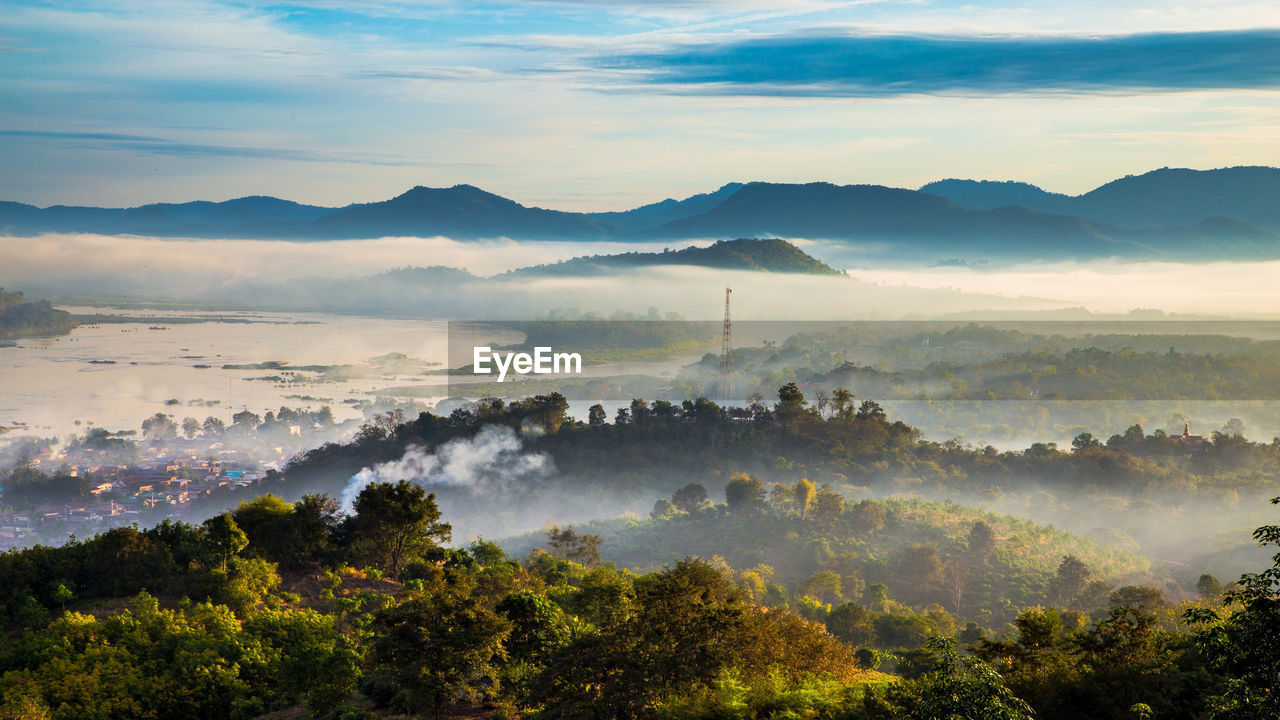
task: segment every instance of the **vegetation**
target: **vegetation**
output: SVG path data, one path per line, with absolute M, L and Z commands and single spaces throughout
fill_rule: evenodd
M 523 713 L 533 718 L 835 718 L 926 720 L 945 718 L 1272 718 L 1276 693 L 1274 638 L 1280 629 L 1275 597 L 1280 566 L 1244 578 L 1219 601 L 1208 597 L 1175 609 L 1154 592 L 1123 587 L 1093 616 L 1068 608 L 1034 607 L 1019 614 L 1009 631 L 992 637 L 967 627 L 929 625 L 915 647 L 876 652 L 856 630 L 872 610 L 849 602 L 819 621 L 754 598 L 753 583 L 716 562 L 691 557 L 639 576 L 611 565 L 586 566 L 539 548 L 516 560 L 490 542 L 452 549 L 430 541 L 439 519 L 430 496 L 410 504 L 423 540 L 406 553 L 396 581 L 379 579 L 393 561 L 354 539 L 353 524 L 393 536 L 399 510 L 369 500 L 404 495 L 404 487 L 373 484 L 362 491 L 358 515 L 342 519 L 322 497 L 290 506 L 266 495 L 203 527 L 169 523 L 148 532 L 125 528 L 59 548 L 42 547 L 0 555 L 0 570 L 14 592 L 4 619 L 12 630 L 0 649 L 0 714 L 25 718 L 245 718 L 294 707 L 311 717 L 365 717 L 385 711 L 439 717 L 479 702 L 493 718 Z M 559 528 L 548 535 L 549 546 L 564 555 L 597 545 L 587 536 Z M 1064 594 L 1084 580 L 1068 558 L 1055 578 Z M 971 553 L 989 550 L 986 530 L 970 532 Z M 901 625 L 885 611 L 870 624 L 877 633 Z M 1259 528 L 1258 541 L 1280 545 L 1280 526 Z M 873 585 L 869 602 L 886 608 L 891 602 Z M 280 542 L 304 535 L 311 543 Z M 890 673 L 875 669 L 888 657 Z
M 47 300 L 27 301 L 21 292 L 7 292 L 0 288 L 0 339 L 31 336 L 59 335 L 67 333 L 78 325 L 77 321 L 70 313 L 55 309 Z
M 1141 555 L 996 513 L 917 498 L 870 499 L 868 490 L 907 486 L 1015 493 L 1032 477 L 1057 488 L 1106 483 L 1108 497 L 1204 497 L 1215 488 L 1265 490 L 1276 474 L 1280 443 L 1258 444 L 1224 432 L 1197 443 L 1135 428 L 1102 441 L 1082 434 L 1068 451 L 1040 442 L 1019 453 L 923 441 L 914 428 L 889 419 L 878 404 L 840 393 L 819 409 L 794 385 L 783 385 L 774 404 L 757 401 L 739 420 L 707 399 L 677 405 L 637 400 L 609 421 L 601 409 L 575 422 L 558 394 L 480 403 L 441 417 L 425 413 L 409 422 L 390 414 L 364 426 L 353 443 L 312 450 L 262 486 L 283 493 L 346 479 L 418 445 L 430 449 L 492 435 L 495 425 L 519 434 L 525 450 L 547 454 L 559 474 L 529 487 L 482 485 L 464 489 L 377 480 L 361 487 L 347 515 L 324 493 L 255 496 L 199 525 L 168 521 L 149 529 L 119 528 L 85 539 L 0 553 L 7 633 L 0 648 L 0 718 L 239 718 L 274 713 L 338 718 L 389 715 L 560 718 L 935 720 L 946 718 L 1275 718 L 1280 554 L 1271 568 L 1225 585 L 1211 576 L 1157 580 Z M 449 547 L 455 519 L 439 509 L 445 493 L 465 493 L 486 512 L 543 495 L 559 500 L 627 483 L 662 496 L 648 516 L 548 528 L 543 535 Z M 1261 544 L 1280 545 L 1280 527 L 1267 525 L 1253 536 Z M 177 431 L 163 416 L 147 425 L 151 434 Z
M 738 239 L 719 241 L 708 247 L 693 246 L 674 251 L 667 249 L 660 253 L 629 252 L 624 254 L 584 256 L 553 264 L 534 266 L 511 271 L 499 277 L 575 276 L 614 273 L 642 267 L 674 265 L 684 265 L 725 269 L 840 276 L 845 274 L 813 258 L 789 242 L 779 239 Z

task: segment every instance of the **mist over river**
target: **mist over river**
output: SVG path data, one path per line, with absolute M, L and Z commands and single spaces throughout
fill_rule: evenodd
M 315 409 L 329 405 L 337 421 L 362 416 L 355 404 L 372 402 L 378 389 L 414 382 L 444 382 L 428 373 L 446 360 L 447 324 L 441 321 L 366 318 L 314 313 L 145 311 L 61 306 L 76 314 L 144 315 L 155 322 L 84 324 L 65 336 L 17 339 L 14 346 L 0 347 L 0 425 L 26 425 L 30 433 L 44 435 L 83 431 L 90 425 L 116 430 L 137 429 L 141 420 L 160 411 L 176 418 L 214 416 L 229 422 L 231 415 L 245 408 L 258 413 L 284 406 Z M 394 367 L 368 364 L 368 360 L 399 352 L 408 358 Z M 359 366 L 342 372 L 293 371 L 305 366 Z M 224 365 L 251 365 L 283 362 L 278 368 L 224 369 Z M 210 318 L 209 322 L 188 322 L 192 318 Z

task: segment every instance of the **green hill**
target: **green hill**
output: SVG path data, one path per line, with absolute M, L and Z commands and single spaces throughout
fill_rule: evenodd
M 810 256 L 789 242 L 779 239 L 738 239 L 721 241 L 707 247 L 690 247 L 680 250 L 666 250 L 660 253 L 635 252 L 612 255 L 598 255 L 577 257 L 563 262 L 517 269 L 499 276 L 505 278 L 605 275 L 636 268 L 660 266 L 692 266 L 721 269 L 838 276 L 845 274 Z
M 704 503 L 691 513 L 668 507 L 661 501 L 650 519 L 618 518 L 578 526 L 579 531 L 600 535 L 602 559 L 636 571 L 655 571 L 691 555 L 723 562 L 739 573 L 758 572 L 767 584 L 780 585 L 793 604 L 807 601 L 877 603 L 869 587 L 880 583 L 887 588 L 889 602 L 922 608 L 937 603 L 958 617 L 994 628 L 1013 620 L 1023 607 L 1078 600 L 1082 606 L 1092 601 L 1064 596 L 1054 579 L 1065 556 L 1074 556 L 1087 566 L 1091 579 L 1111 586 L 1136 580 L 1150 569 L 1149 561 L 1137 553 L 1027 521 L 965 506 L 912 499 L 891 499 L 857 502 L 813 503 L 802 518 L 789 486 L 775 485 L 767 503 L 756 509 L 730 511 L 729 506 Z M 528 534 L 502 543 L 512 555 L 524 555 L 545 543 L 541 534 Z M 990 529 L 991 547 L 982 549 L 972 536 L 976 524 Z M 817 497 L 840 497 L 825 489 Z

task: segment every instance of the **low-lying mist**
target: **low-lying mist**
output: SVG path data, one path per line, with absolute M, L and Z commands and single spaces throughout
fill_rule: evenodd
M 964 313 L 1028 311 L 1073 307 L 1112 314 L 1143 307 L 1176 313 L 1241 316 L 1274 315 L 1280 304 L 1280 288 L 1274 282 L 1280 262 L 1246 263 L 1093 262 L 914 268 L 868 266 L 858 261 L 858 246 L 834 241 L 791 240 L 808 253 L 836 267 L 849 267 L 850 278 L 776 274 L 687 267 L 661 267 L 608 276 L 482 280 L 512 269 L 555 262 L 583 255 L 646 252 L 709 242 L 651 243 L 520 241 L 501 239 L 461 243 L 444 237 L 312 242 L 165 239 L 83 234 L 51 234 L 30 238 L 0 238 L 0 286 L 23 290 L 34 296 L 170 301 L 227 307 L 349 312 L 435 318 L 526 317 L 570 306 L 609 314 L 617 309 L 642 312 L 651 306 L 694 319 L 715 319 L 723 286 L 733 285 L 736 316 L 745 319 L 824 319 L 933 317 Z M 475 279 L 369 278 L 397 267 L 455 267 L 479 277 Z
M 1274 281 L 1280 274 L 1280 262 L 1216 262 L 1194 263 L 1098 261 L 1083 263 L 1026 264 L 995 268 L 967 267 L 897 268 L 850 269 L 850 275 L 860 280 L 887 285 L 907 285 L 920 288 L 949 289 L 967 293 L 981 292 L 1010 297 L 1026 295 L 1052 298 L 1097 312 L 1118 313 L 1138 308 L 1160 310 L 1164 312 L 1209 315 L 1275 317 L 1280 311 L 1280 286 Z

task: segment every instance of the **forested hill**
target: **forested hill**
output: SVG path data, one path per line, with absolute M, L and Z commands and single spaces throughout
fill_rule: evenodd
M 46 300 L 27 301 L 21 292 L 7 292 L 0 288 L 0 339 L 18 337 L 62 334 L 68 332 L 78 324 L 74 316 L 64 311 L 56 309 Z
M 562 396 L 537 396 L 510 404 L 491 402 L 402 424 L 394 414 L 370 421 L 353 444 L 325 446 L 251 489 L 294 494 L 308 480 L 344 491 L 343 505 L 326 495 L 246 497 L 197 525 L 167 520 L 154 528 L 120 527 L 55 548 L 42 546 L 0 553 L 7 602 L 0 605 L 0 718 L 335 718 L 417 717 L 552 720 L 851 720 L 1208 718 L 1212 707 L 1255 707 L 1248 720 L 1278 717 L 1280 613 L 1274 600 L 1280 564 L 1226 585 L 1207 573 L 1180 583 L 1130 576 L 1143 567 L 1133 554 L 1092 545 L 1057 531 L 957 506 L 908 500 L 855 501 L 850 482 L 973 485 L 995 496 L 1036 474 L 1052 485 L 1090 482 L 1089 497 L 1111 493 L 1178 502 L 1230 466 L 1274 478 L 1280 448 L 1223 436 L 1201 443 L 1147 435 L 1136 427 L 1103 443 L 1082 435 L 1069 453 L 1038 443 L 1021 454 L 922 442 L 910 427 L 888 420 L 875 404 L 839 396 L 834 414 L 810 407 L 795 385 L 783 385 L 772 408 L 759 403 L 740 421 L 706 399 L 675 406 L 638 400 L 608 423 L 597 406 L 584 424 L 569 420 Z M 461 540 L 462 495 L 482 514 L 515 505 L 526 514 L 539 496 L 561 506 L 601 486 L 620 493 L 645 477 L 651 490 L 676 485 L 649 516 L 580 528 L 552 526 L 513 556 L 493 542 Z M 514 483 L 507 477 L 530 450 L 554 458 L 557 475 Z M 417 461 L 391 464 L 363 486 L 349 486 L 349 470 L 401 459 L 415 445 Z M 430 468 L 471 468 L 495 441 L 504 457 L 469 479 Z M 690 473 L 707 480 L 739 466 L 787 483 L 734 471 L 721 486 L 686 481 Z M 1262 545 L 1280 545 L 1280 526 L 1266 524 L 1253 535 Z M 608 558 L 661 568 L 639 574 L 602 561 Z M 722 486 L 724 504 L 707 497 Z M 389 476 L 406 466 L 412 479 Z
M 600 536 L 602 559 L 639 571 L 657 570 L 692 555 L 723 564 L 738 573 L 755 573 L 762 583 L 752 591 L 758 600 L 770 596 L 775 603 L 804 603 L 806 597 L 821 603 L 868 602 L 878 591 L 885 598 L 914 608 L 938 604 L 962 621 L 978 620 L 993 627 L 1014 620 L 1019 609 L 1049 603 L 1103 604 L 1110 587 L 1143 581 L 1150 564 L 1136 553 L 1031 522 L 963 506 L 912 499 L 850 500 L 828 486 L 818 487 L 808 480 L 767 486 L 758 479 L 743 475 L 729 480 L 725 505 L 711 502 L 702 483 L 689 483 L 656 503 L 647 520 L 620 518 L 575 525 L 578 530 Z M 1082 563 L 1095 585 L 1090 599 L 1078 588 L 1066 599 L 1054 580 L 1064 556 Z M 512 555 L 524 555 L 546 544 L 542 533 L 531 533 L 499 542 Z M 867 592 L 875 584 L 883 590 Z
M 660 266 L 691 266 L 722 269 L 822 275 L 841 275 L 845 274 L 810 256 L 789 242 L 779 239 L 737 239 L 717 242 L 707 247 L 693 246 L 674 251 L 667 249 L 660 253 L 643 253 L 637 252 L 609 255 L 582 256 L 558 263 L 535 266 L 513 270 L 497 277 L 502 278 L 518 278 L 552 276 L 583 276 L 613 274 L 637 268 Z

